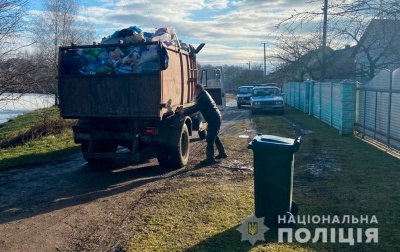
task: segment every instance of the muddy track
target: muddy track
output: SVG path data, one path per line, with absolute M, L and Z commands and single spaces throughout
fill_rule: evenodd
M 191 161 L 187 167 L 176 171 L 169 172 L 160 168 L 154 158 L 145 164 L 138 165 L 120 164 L 94 169 L 88 166 L 79 153 L 70 156 L 59 161 L 43 165 L 23 167 L 0 172 L 0 245 L 3 251 L 64 251 L 80 249 L 84 250 L 84 247 L 79 248 L 74 245 L 75 240 L 87 239 L 98 245 L 94 250 L 103 251 L 118 247 L 126 238 L 118 236 L 120 230 L 131 226 L 131 220 L 126 218 L 126 213 L 136 206 L 146 192 L 159 188 L 170 178 L 194 168 L 199 160 L 204 158 L 205 141 L 197 141 L 197 132 L 191 144 Z M 239 121 L 249 117 L 249 111 L 229 107 L 223 114 L 223 123 L 221 134 L 236 134 L 230 131 L 231 126 Z

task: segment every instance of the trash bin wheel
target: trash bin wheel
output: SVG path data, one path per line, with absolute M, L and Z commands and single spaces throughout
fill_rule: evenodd
M 292 201 L 291 210 L 290 208 L 290 213 L 295 216 L 299 215 L 298 214 L 298 210 L 299 211 L 297 203 L 294 201 Z
M 283 212 L 277 216 L 276 222 L 276 226 L 279 228 L 295 228 L 296 224 L 294 223 L 288 223 L 288 220 L 292 219 L 290 218 L 294 219 L 294 215 L 292 213 L 288 212 Z M 287 223 L 278 223 L 278 220 L 285 218 L 286 222 Z

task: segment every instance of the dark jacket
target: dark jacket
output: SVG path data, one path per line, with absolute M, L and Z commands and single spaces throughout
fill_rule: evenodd
M 185 115 L 190 115 L 200 111 L 204 118 L 208 123 L 215 121 L 220 121 L 221 119 L 221 115 L 219 110 L 215 102 L 207 91 L 202 91 L 198 96 L 196 105 L 189 109 L 184 112 Z

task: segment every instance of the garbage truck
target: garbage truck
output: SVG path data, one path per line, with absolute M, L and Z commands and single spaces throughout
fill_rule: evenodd
M 189 145 L 191 136 L 197 130 L 200 138 L 206 138 L 206 124 L 199 113 L 185 117 L 176 113 L 195 105 L 194 87 L 198 82 L 198 74 L 196 56 L 204 46 L 203 44 L 196 48 L 190 45 L 186 49 L 178 46 L 167 46 L 160 42 L 142 42 L 134 44 L 104 44 L 77 46 L 73 45 L 59 48 L 58 88 L 59 92 L 59 104 L 61 115 L 64 119 L 79 119 L 73 129 L 74 142 L 81 145 L 83 157 L 88 163 L 96 163 L 111 160 L 125 160 L 139 162 L 149 159 L 155 152 L 160 166 L 179 168 L 185 166 L 189 159 Z

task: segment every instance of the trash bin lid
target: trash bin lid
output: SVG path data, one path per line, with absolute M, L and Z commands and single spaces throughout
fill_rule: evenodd
M 293 153 L 298 151 L 300 146 L 301 140 L 301 136 L 296 139 L 286 138 L 277 136 L 269 135 L 258 134 L 249 144 L 248 147 L 250 149 L 254 149 L 258 148 L 276 150 L 289 151 L 293 152 Z

